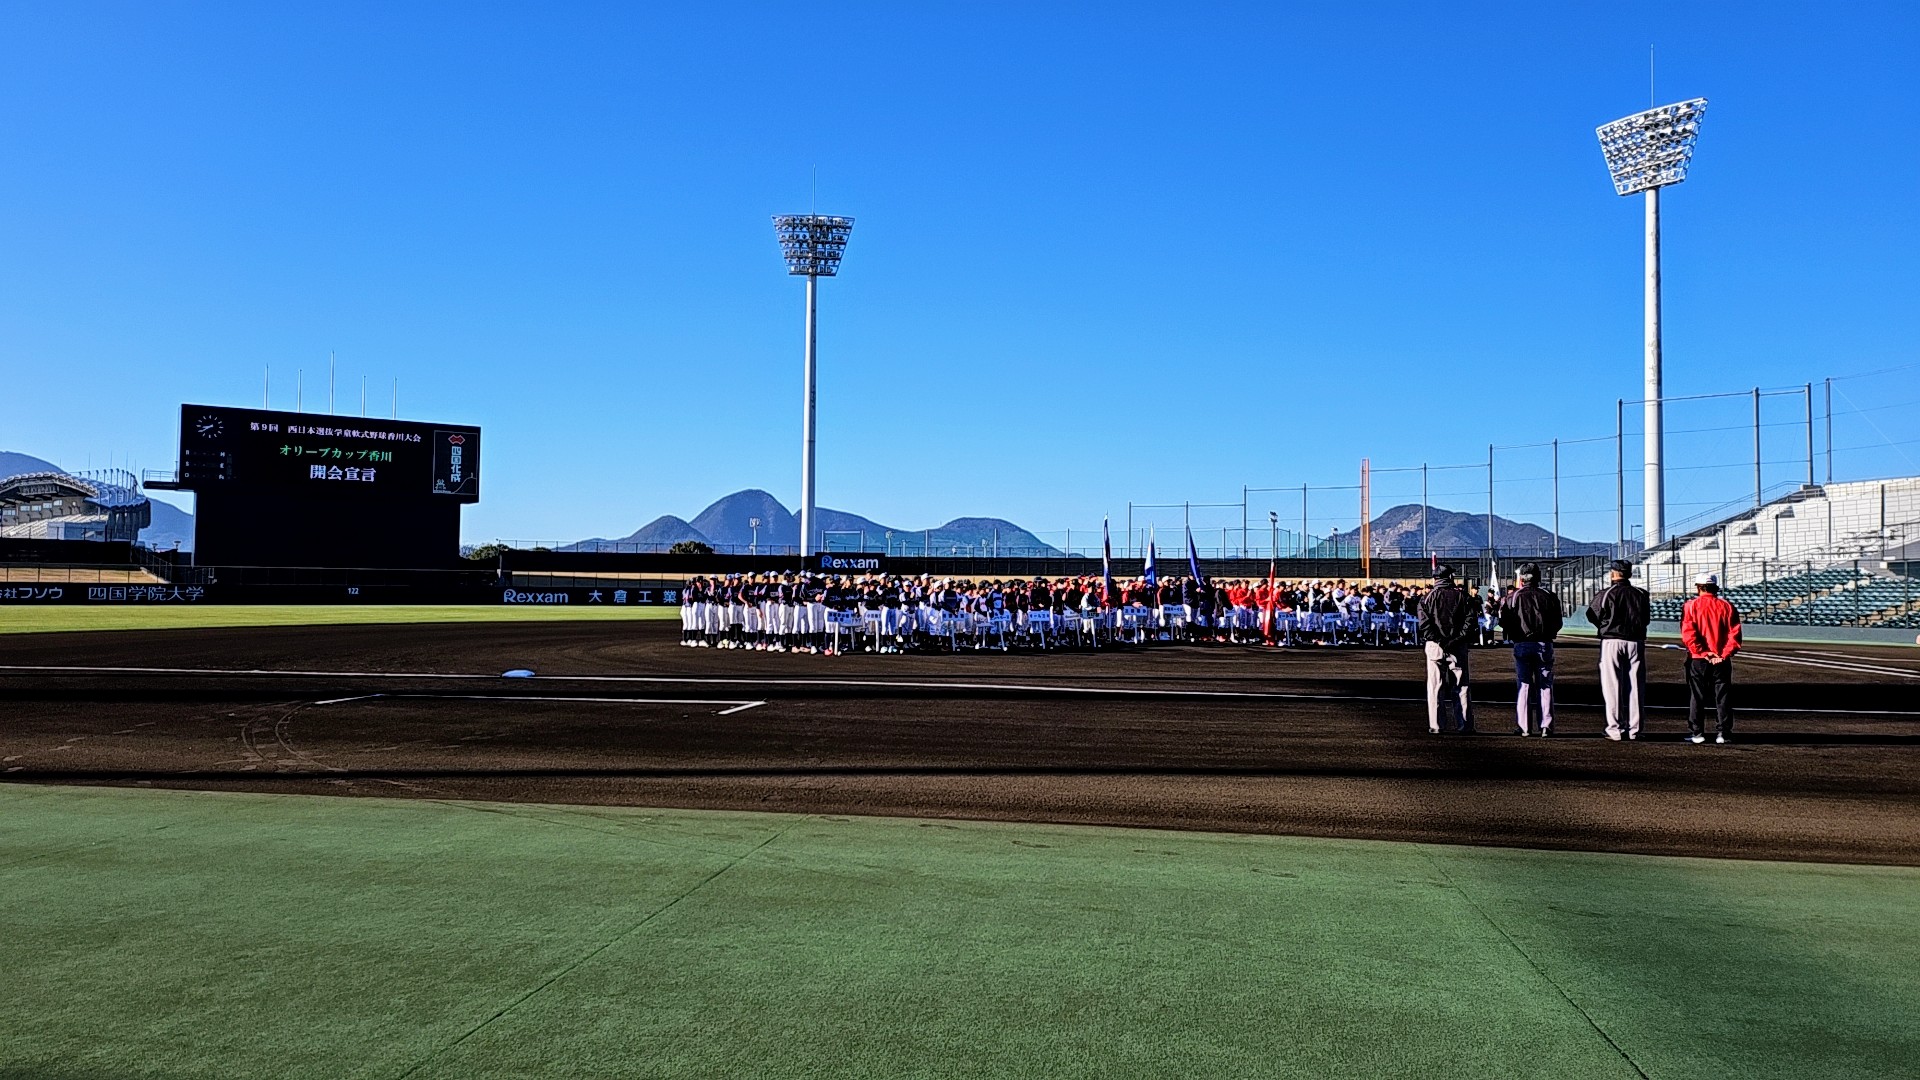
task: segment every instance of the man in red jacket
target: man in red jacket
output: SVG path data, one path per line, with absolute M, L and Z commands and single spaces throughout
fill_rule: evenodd
M 1704 744 L 1703 713 L 1710 695 L 1717 718 L 1717 745 L 1730 743 L 1733 725 L 1731 703 L 1732 671 L 1731 658 L 1741 647 L 1740 615 L 1730 603 L 1720 598 L 1716 575 L 1704 572 L 1695 578 L 1696 596 L 1684 605 L 1680 636 L 1689 656 L 1686 666 L 1689 694 L 1689 743 Z

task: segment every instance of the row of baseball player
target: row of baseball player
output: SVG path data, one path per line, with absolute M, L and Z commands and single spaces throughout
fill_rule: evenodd
M 1026 580 L 980 580 L 882 575 L 766 574 L 691 579 L 681 592 L 682 645 L 792 652 L 888 652 L 976 649 L 1101 647 L 1118 643 L 1410 644 L 1415 644 L 1415 615 L 1426 588 L 1394 582 L 1240 580 L 1175 577 L 1114 582 L 1093 576 Z

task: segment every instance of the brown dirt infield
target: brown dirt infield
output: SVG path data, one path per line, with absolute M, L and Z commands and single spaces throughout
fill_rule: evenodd
M 1545 741 L 1512 736 L 1512 667 L 1503 648 L 1475 652 L 1478 735 L 1432 737 L 1425 732 L 1420 659 L 1412 650 L 1183 648 L 1052 654 L 821 657 L 679 648 L 671 622 L 288 627 L 26 635 L 0 643 L 0 776 L 11 782 L 100 783 L 443 799 L 610 804 L 1084 823 L 1673 854 L 1920 865 L 1920 649 L 1755 645 L 1737 665 L 1738 740 L 1732 747 L 1686 745 L 1679 654 L 1654 651 L 1649 731 L 1639 744 L 1604 740 L 1591 642 L 1562 644 L 1556 736 Z M 496 677 L 519 666 L 539 672 L 532 681 Z

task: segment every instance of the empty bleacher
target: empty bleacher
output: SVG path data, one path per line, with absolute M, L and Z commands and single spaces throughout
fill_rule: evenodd
M 14 566 L 0 565 L 0 584 L 166 584 L 167 580 L 146 568 L 135 566 L 120 567 L 102 566 Z
M 1766 621 L 1779 624 L 1817 626 L 1898 625 L 1890 622 L 1912 612 L 1912 606 L 1920 594 L 1920 583 L 1907 578 L 1862 575 L 1849 585 L 1767 613 Z
M 1874 574 L 1855 566 L 1829 567 L 1724 588 L 1721 595 L 1742 612 L 1745 622 L 1822 627 L 1859 626 L 1907 627 L 1920 621 L 1920 580 L 1896 575 Z M 1653 600 L 1653 619 L 1678 621 L 1685 596 L 1670 596 Z
M 1677 622 L 1696 575 L 1709 572 L 1720 578 L 1723 596 L 1736 606 L 1747 622 L 1815 627 L 1908 627 L 1920 621 L 1920 581 L 1903 573 L 1915 564 L 1903 554 L 1920 542 L 1920 478 L 1785 487 L 1771 499 L 1685 531 L 1636 558 L 1635 580 L 1652 593 L 1654 619 Z M 1599 572 L 1585 585 L 1598 587 Z
M 1789 487 L 1770 500 L 1678 533 L 1673 539 L 1640 555 L 1638 579 L 1658 596 L 1689 592 L 1692 575 L 1701 571 L 1715 572 L 1728 587 L 1759 581 L 1773 574 L 1782 564 L 1836 565 L 1861 560 L 1885 560 L 1888 551 L 1920 539 L 1920 478 Z

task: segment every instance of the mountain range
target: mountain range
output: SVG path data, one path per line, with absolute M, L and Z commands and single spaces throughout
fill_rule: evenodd
M 702 542 L 721 552 L 792 550 L 799 543 L 797 517 L 768 492 L 752 488 L 718 499 L 690 521 L 673 515 L 660 516 L 623 538 L 591 538 L 567 546 L 564 550 L 607 550 L 663 549 L 681 541 Z M 957 518 L 932 529 L 907 529 L 885 525 L 856 514 L 822 507 L 817 512 L 830 549 L 945 554 L 989 553 L 997 549 L 1001 555 L 1056 557 L 1063 553 L 1023 528 L 1003 519 L 982 517 Z M 1447 552 L 1479 551 L 1487 547 L 1487 516 L 1428 507 L 1425 546 L 1422 542 L 1420 505 L 1405 503 L 1382 512 L 1372 524 L 1374 553 L 1385 557 L 1420 557 L 1428 550 Z M 1503 551 L 1547 554 L 1555 551 L 1553 532 L 1536 525 L 1495 516 L 1493 521 L 1496 546 Z M 1561 537 L 1558 550 L 1563 555 L 1600 554 L 1611 550 L 1607 544 L 1583 542 Z M 1313 553 L 1328 555 L 1357 543 L 1357 532 L 1346 532 L 1321 541 Z M 1178 539 L 1169 542 L 1169 550 L 1178 550 Z
M 794 550 L 799 544 L 799 519 L 769 493 L 754 488 L 724 496 L 689 520 L 665 514 L 620 539 L 592 538 L 569 545 L 563 550 L 631 550 L 691 541 L 706 543 L 717 551 L 730 552 Z M 827 545 L 833 549 L 944 554 L 992 554 L 1049 557 L 1063 552 L 1012 522 L 992 517 L 961 517 L 932 528 L 910 529 L 886 525 L 853 513 L 822 507 L 817 509 L 819 527 Z
M 592 538 L 567 545 L 561 550 L 663 550 L 680 541 L 702 541 L 718 551 L 791 550 L 799 545 L 798 518 L 767 491 L 750 488 L 718 499 L 690 520 L 664 514 L 620 539 Z M 944 554 L 992 554 L 1057 558 L 1062 552 L 1011 521 L 989 517 L 961 517 L 932 528 L 910 529 L 886 525 L 857 514 L 823 507 L 818 509 L 821 530 L 833 549 Z M 1420 505 L 1403 503 L 1381 513 L 1371 525 L 1375 555 L 1418 557 L 1425 551 L 1480 551 L 1487 546 L 1487 516 L 1432 507 L 1427 510 L 1427 545 L 1422 545 Z M 153 500 L 151 524 L 139 534 L 141 542 L 152 548 L 193 547 L 193 516 L 169 503 Z M 1494 544 L 1503 551 L 1548 553 L 1555 549 L 1553 532 L 1537 525 L 1494 516 Z M 0 451 L 0 478 L 30 472 L 65 472 L 51 462 L 18 452 Z M 1601 554 L 1610 550 L 1608 544 L 1577 541 L 1562 536 L 1558 548 L 1562 555 Z M 1345 532 L 1321 543 L 1327 554 L 1357 542 L 1356 532 Z
M 1422 543 L 1421 505 L 1403 504 L 1388 509 L 1375 518 L 1370 529 L 1374 555 L 1389 557 L 1420 557 L 1427 551 L 1480 551 L 1488 546 L 1487 516 L 1428 507 L 1426 517 L 1426 544 Z M 1553 531 L 1531 524 L 1493 516 L 1493 546 L 1501 551 L 1547 554 L 1555 550 Z M 1609 544 L 1578 541 L 1562 536 L 1557 550 L 1562 556 L 1604 554 L 1612 550 Z M 1336 534 L 1332 539 L 1348 546 L 1357 543 L 1357 531 Z

